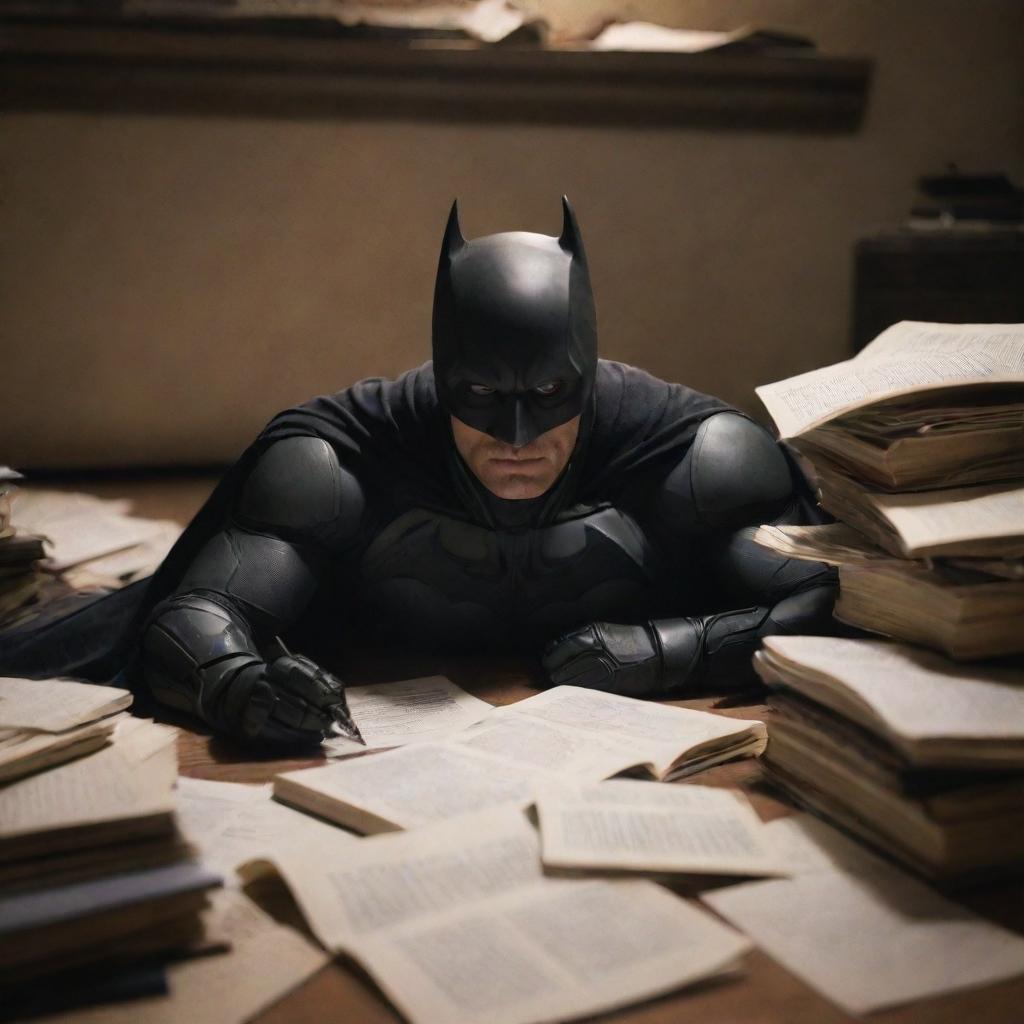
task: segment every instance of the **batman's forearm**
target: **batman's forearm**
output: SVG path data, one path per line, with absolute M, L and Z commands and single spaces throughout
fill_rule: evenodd
M 778 634 L 823 633 L 833 629 L 832 609 L 836 593 L 836 583 L 829 572 L 797 592 L 789 595 L 770 606 L 765 605 L 702 616 L 652 621 L 650 626 L 661 655 L 662 690 L 666 695 L 687 694 L 704 689 L 741 689 L 753 683 L 752 656 L 763 637 Z
M 158 605 L 150 617 L 142 635 L 141 665 L 144 682 L 157 700 L 167 705 L 193 714 L 220 730 L 228 730 L 238 722 L 253 686 L 262 677 L 265 667 L 252 630 L 245 618 L 217 595 L 209 592 L 197 591 L 175 595 Z

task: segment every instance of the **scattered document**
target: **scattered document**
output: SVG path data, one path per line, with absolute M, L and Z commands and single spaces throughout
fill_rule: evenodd
M 318 937 L 330 950 L 355 956 L 411 1024 L 529 1024 L 599 1013 L 671 991 L 698 980 L 733 971 L 748 945 L 745 939 L 687 903 L 648 881 L 568 881 L 545 878 L 540 872 L 536 833 L 520 812 L 494 809 L 404 834 L 373 837 L 357 845 L 343 863 L 334 864 L 301 847 L 274 858 Z
M 358 725 L 366 745 L 344 737 L 329 737 L 323 745 L 330 755 L 339 756 L 364 752 L 369 748 L 386 748 L 437 739 L 479 721 L 493 711 L 492 705 L 473 696 L 444 677 L 433 676 L 391 683 L 346 687 L 346 696 L 353 719 Z
M 767 827 L 794 867 L 794 878 L 743 883 L 703 894 L 702 900 L 752 938 L 767 954 L 850 1014 L 861 1014 L 967 988 L 989 984 L 1024 974 L 1024 939 L 943 898 L 933 890 L 865 852 L 824 825 L 801 816 L 771 823 Z
M 204 865 L 224 875 L 227 885 L 236 884 L 235 869 L 242 863 L 297 842 L 316 846 L 333 861 L 345 855 L 347 845 L 356 842 L 357 836 L 287 807 L 271 799 L 271 785 L 249 785 L 179 777 L 177 784 L 178 821 L 184 836 L 194 844 Z
M 644 781 L 615 779 L 571 790 L 564 788 L 556 794 L 538 796 L 537 807 L 542 843 L 542 860 L 547 867 L 563 869 L 728 875 L 787 875 L 789 869 L 770 841 L 766 828 L 744 795 L 726 789 L 693 785 L 657 785 Z

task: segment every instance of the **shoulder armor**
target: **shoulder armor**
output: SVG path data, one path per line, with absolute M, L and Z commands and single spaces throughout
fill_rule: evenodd
M 723 412 L 709 417 L 698 427 L 691 449 L 666 480 L 660 502 L 661 516 L 668 521 L 684 525 L 717 528 L 732 528 L 753 522 L 769 521 L 779 515 L 793 496 L 793 482 L 786 458 L 777 444 L 763 427 L 737 413 Z
M 236 510 L 236 518 L 241 525 L 252 529 L 310 536 L 321 540 L 352 537 L 359 525 L 365 508 L 362 488 L 354 476 L 340 465 L 332 447 L 321 438 L 301 436 L 277 441 L 263 452 L 244 484 Z

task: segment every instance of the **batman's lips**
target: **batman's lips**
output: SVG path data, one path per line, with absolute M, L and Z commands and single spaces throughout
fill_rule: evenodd
M 547 461 L 542 457 L 525 459 L 517 458 L 512 459 L 506 458 L 490 458 L 490 463 L 504 470 L 537 468 Z

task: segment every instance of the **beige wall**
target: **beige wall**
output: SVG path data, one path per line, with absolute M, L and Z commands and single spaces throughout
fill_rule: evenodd
M 1024 5 L 1018 0 L 789 0 L 733 2 L 646 0 L 625 5 L 629 13 L 693 27 L 725 28 L 752 21 L 816 36 L 825 52 L 875 57 L 876 75 L 865 123 L 857 134 L 825 136 L 746 132 L 321 120 L 314 121 L 7 113 L 0 127 L 0 461 L 23 465 L 200 462 L 230 458 L 276 409 L 373 373 L 393 374 L 428 357 L 431 292 L 439 239 L 450 198 L 459 195 L 467 236 L 514 228 L 557 233 L 559 193 L 567 191 L 577 208 L 592 267 L 604 354 L 692 384 L 757 411 L 754 385 L 844 357 L 848 338 L 852 242 L 865 230 L 903 215 L 912 200 L 914 178 L 951 160 L 970 170 L 1005 169 L 1024 179 Z M 537 0 L 562 27 L 573 27 L 623 4 Z

